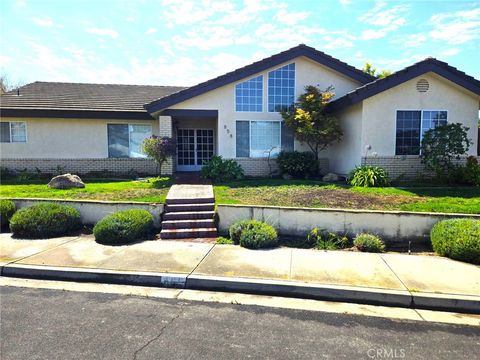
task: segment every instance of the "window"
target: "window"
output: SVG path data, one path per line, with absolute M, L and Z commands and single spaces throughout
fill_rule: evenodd
M 18 143 L 26 143 L 26 122 L 0 122 L 0 142 L 13 143 L 13 142 Z
M 293 63 L 268 73 L 268 112 L 278 112 L 289 108 L 294 103 L 295 89 L 295 63 Z
M 143 140 L 152 135 L 152 125 L 139 125 L 117 124 L 107 124 L 108 142 L 108 156 L 113 158 L 126 157 L 146 157 L 142 151 Z
M 395 151 L 396 155 L 419 155 L 420 151 L 420 146 L 424 133 L 428 130 L 447 123 L 447 111 L 431 111 L 410 110 L 406 111 L 397 111 L 396 128 L 396 147 Z
M 236 112 L 263 112 L 263 76 L 259 76 L 249 80 L 236 85 L 235 88 Z
M 236 122 L 236 157 L 249 157 L 256 158 L 265 157 L 277 155 L 281 150 L 293 151 L 293 144 L 294 140 L 293 133 L 285 129 L 281 121 L 249 121 L 244 120 Z

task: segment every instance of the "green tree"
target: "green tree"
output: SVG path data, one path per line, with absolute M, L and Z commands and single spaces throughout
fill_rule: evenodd
M 449 182 L 455 182 L 460 172 L 460 166 L 455 163 L 455 160 L 458 160 L 467 153 L 472 142 L 468 137 L 468 128 L 459 123 L 452 123 L 432 128 L 425 132 L 421 145 L 421 158 L 426 170 L 433 171 L 439 179 Z
M 144 140 L 142 148 L 144 153 L 149 157 L 156 161 L 158 165 L 159 169 L 159 174 L 162 174 L 162 165 L 167 161 L 169 157 L 174 156 L 176 152 L 176 144 L 173 138 L 167 137 L 162 137 L 152 136 Z
M 366 73 L 377 78 L 383 78 L 392 74 L 392 72 L 386 70 L 382 70 L 378 72 L 376 68 L 370 63 L 366 62 L 362 70 Z
M 341 141 L 343 134 L 341 127 L 337 118 L 332 114 L 327 111 L 328 104 L 335 95 L 331 86 L 323 91 L 316 87 L 311 85 L 305 87 L 305 93 L 299 96 L 298 100 L 290 109 L 282 111 L 281 114 L 286 126 L 293 130 L 296 138 L 300 141 L 306 143 L 313 153 L 315 157 L 315 162 L 316 166 L 315 173 L 318 174 L 319 153 L 333 143 Z

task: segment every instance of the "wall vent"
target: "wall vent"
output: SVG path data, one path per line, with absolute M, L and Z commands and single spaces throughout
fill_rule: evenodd
M 423 93 L 427 92 L 429 89 L 429 82 L 425 79 L 421 79 L 417 81 L 416 88 L 418 92 Z

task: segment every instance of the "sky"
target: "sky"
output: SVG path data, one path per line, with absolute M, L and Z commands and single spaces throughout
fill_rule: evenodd
M 0 0 L 0 70 L 13 84 L 23 84 L 35 81 L 46 81 L 189 86 L 212 78 L 302 43 L 306 44 L 359 68 L 369 61 L 380 70 L 396 71 L 430 56 L 447 62 L 480 80 L 480 1 L 431 1 L 281 0 L 77 0 Z

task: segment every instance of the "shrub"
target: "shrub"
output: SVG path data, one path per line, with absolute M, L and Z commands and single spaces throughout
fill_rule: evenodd
M 372 234 L 365 233 L 361 233 L 356 236 L 353 241 L 354 246 L 359 250 L 363 252 L 371 252 L 375 253 L 380 252 L 385 252 L 385 245 L 383 241 L 377 236 Z
M 153 217 L 148 211 L 141 209 L 129 209 L 111 214 L 102 219 L 94 226 L 93 231 L 96 241 L 103 244 L 126 244 L 138 240 L 148 238 L 151 234 L 153 230 Z
M 306 178 L 310 176 L 315 174 L 317 167 L 315 159 L 315 155 L 311 152 L 299 152 L 297 151 L 289 152 L 281 151 L 277 159 L 281 174 L 287 174 L 295 178 Z
M 451 123 L 427 130 L 423 137 L 421 145 L 421 158 L 426 170 L 433 171 L 436 175 L 437 179 L 443 180 L 451 183 L 459 180 L 459 167 L 455 162 L 468 152 L 469 147 L 472 143 L 468 136 L 468 128 L 459 123 Z
M 467 159 L 465 167 L 463 169 L 463 179 L 465 183 L 472 185 L 480 186 L 480 164 L 479 164 L 477 159 L 473 156 L 469 156 Z
M 3 228 L 7 225 L 10 220 L 16 209 L 15 205 L 12 200 L 7 200 L 3 199 L 5 200 L 0 200 L 0 227 Z
M 174 139 L 169 137 L 162 137 L 152 136 L 145 139 L 142 145 L 142 149 L 145 154 L 156 161 L 159 167 L 159 174 L 162 174 L 162 165 L 167 161 L 169 157 L 176 155 L 176 143 Z
M 340 248 L 344 248 L 348 245 L 349 241 L 347 235 L 339 235 L 333 232 L 328 231 L 322 228 L 321 229 L 315 228 L 307 235 L 307 243 L 313 247 L 324 250 L 335 250 Z
M 251 220 L 249 224 L 242 230 L 240 237 L 240 246 L 251 249 L 267 248 L 276 246 L 278 243 L 278 236 L 276 231 L 271 225 L 261 222 L 255 220 Z
M 232 240 L 228 238 L 222 237 L 218 237 L 216 241 L 216 244 L 223 244 L 221 245 L 228 244 L 234 244 Z
M 449 257 L 458 260 L 476 264 L 480 264 L 480 220 L 468 219 L 450 219 L 438 222 L 433 227 L 430 235 L 433 249 L 440 255 Z
M 229 231 L 230 238 L 233 242 L 235 244 L 239 244 L 240 242 L 240 238 L 241 234 L 245 227 L 250 226 L 248 225 L 252 223 L 252 220 L 242 220 L 235 223 L 230 226 Z
M 217 182 L 222 182 L 231 180 L 240 179 L 244 177 L 244 173 L 242 168 L 235 160 L 229 159 L 224 160 L 221 156 L 215 155 L 208 161 L 204 163 L 201 172 L 201 176 L 204 178 L 211 179 Z
M 14 236 L 28 238 L 47 238 L 67 235 L 73 231 L 80 229 L 81 225 L 80 216 L 79 212 L 74 208 L 70 206 L 62 205 L 55 203 L 41 203 L 18 210 L 12 217 L 10 221 L 10 228 Z
M 372 166 L 364 165 L 362 166 L 357 166 L 349 175 L 348 179 L 350 184 L 354 186 L 363 187 L 380 187 L 389 185 L 389 179 L 388 174 L 383 168 Z

